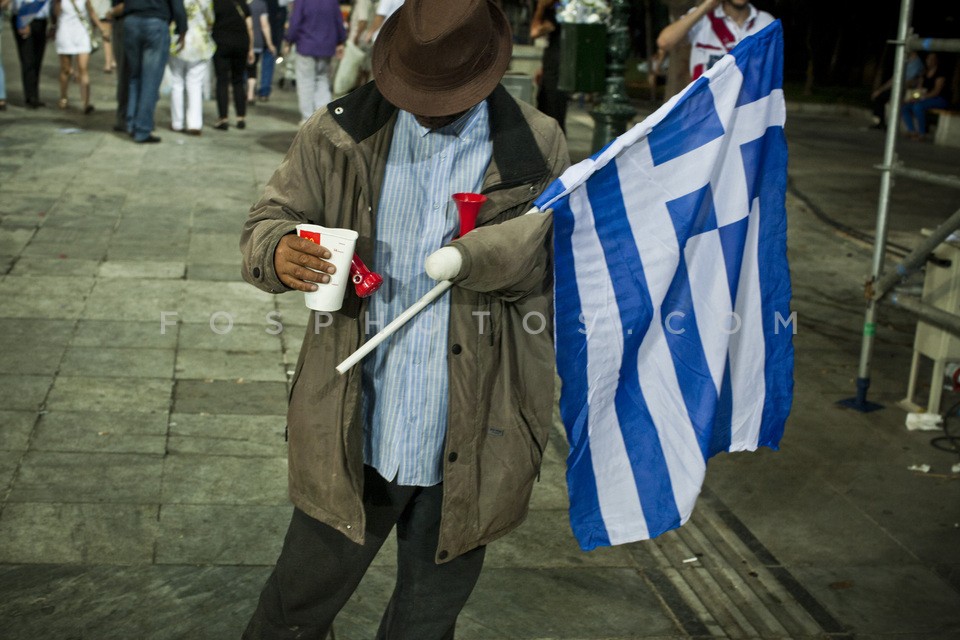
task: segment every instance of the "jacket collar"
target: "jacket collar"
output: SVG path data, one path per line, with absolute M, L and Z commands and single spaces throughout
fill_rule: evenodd
M 487 99 L 489 111 L 491 135 L 493 144 L 493 159 L 497 166 L 501 177 L 501 188 L 537 180 L 548 172 L 547 163 L 540 152 L 533 134 L 519 106 L 502 85 L 498 85 Z M 376 133 L 390 121 L 397 108 L 386 100 L 372 81 L 330 104 L 328 110 L 340 127 L 357 143 L 361 142 Z

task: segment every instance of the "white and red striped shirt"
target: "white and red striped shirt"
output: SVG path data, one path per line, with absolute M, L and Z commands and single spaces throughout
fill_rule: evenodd
M 691 80 L 695 80 L 735 46 L 743 38 L 758 32 L 773 22 L 775 17 L 764 11 L 758 11 L 751 3 L 749 16 L 741 27 L 723 11 L 722 4 L 694 24 L 687 36 L 691 44 L 690 66 Z

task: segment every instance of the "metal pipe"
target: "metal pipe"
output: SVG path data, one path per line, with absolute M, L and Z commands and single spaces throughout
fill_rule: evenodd
M 894 293 L 890 295 L 888 299 L 890 303 L 909 311 L 925 322 L 956 335 L 960 335 L 960 316 L 931 305 L 924 303 L 917 297 L 902 295 Z
M 923 38 L 912 34 L 907 42 L 908 49 L 922 51 L 947 52 L 960 52 L 960 39 Z
M 935 229 L 930 235 L 896 266 L 894 270 L 886 274 L 873 284 L 872 300 L 879 300 L 896 284 L 926 262 L 929 255 L 955 231 L 960 227 L 960 209 Z
M 882 271 L 886 251 L 887 219 L 892 178 L 890 169 L 894 164 L 897 127 L 892 124 L 887 127 L 884 150 L 883 167 L 878 202 L 878 209 L 871 274 L 871 281 L 876 281 Z M 856 399 L 846 404 L 865 411 L 871 408 L 866 399 L 870 383 L 870 368 L 873 344 L 876 328 L 876 301 L 871 298 L 867 303 L 865 314 L 860 359 L 858 368 L 857 389 Z M 906 58 L 905 44 L 910 34 L 910 25 L 913 4 L 912 0 L 902 0 L 898 27 L 897 44 L 891 90 L 891 113 L 895 119 L 899 115 L 902 101 Z
M 901 176 L 928 183 L 940 186 L 945 186 L 960 189 L 960 177 L 914 169 L 907 168 L 902 163 L 898 163 L 888 168 L 882 165 L 875 165 L 875 168 L 882 170 L 887 169 L 897 176 Z

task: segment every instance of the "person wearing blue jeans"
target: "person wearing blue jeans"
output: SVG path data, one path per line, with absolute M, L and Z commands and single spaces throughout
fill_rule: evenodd
M 926 112 L 931 109 L 945 109 L 949 104 L 949 89 L 947 85 L 946 72 L 938 67 L 938 54 L 930 52 L 927 56 L 925 62 L 925 70 L 922 77 L 922 84 L 919 89 L 909 92 L 910 98 L 905 101 L 902 110 L 902 117 L 908 136 L 919 141 L 927 134 L 927 125 Z
M 271 31 L 272 40 L 279 47 L 283 41 L 285 24 L 287 19 L 287 5 L 281 6 L 279 0 L 267 0 L 268 14 Z M 260 82 L 256 95 L 258 100 L 265 101 L 269 98 L 272 90 L 272 84 L 277 57 L 268 50 L 264 50 L 261 60 Z
M 124 48 L 130 74 L 127 115 L 127 130 L 137 143 L 160 143 L 160 138 L 153 135 L 154 113 L 159 96 L 159 90 L 170 49 L 170 23 L 175 22 L 178 36 L 177 51 L 182 48 L 186 31 L 186 16 L 182 0 L 125 0 L 124 5 Z

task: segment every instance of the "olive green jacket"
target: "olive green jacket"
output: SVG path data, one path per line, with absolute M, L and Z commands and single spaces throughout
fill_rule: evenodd
M 523 522 L 551 423 L 553 399 L 552 216 L 536 213 L 522 217 L 534 199 L 569 163 L 565 141 L 556 122 L 512 98 L 501 85 L 487 98 L 494 155 L 484 177 L 482 191 L 489 198 L 480 210 L 477 229 L 452 243 L 463 255 L 463 267 L 452 290 L 448 344 L 449 408 L 443 472 L 443 507 L 437 561 L 444 562 L 503 535 Z M 357 253 L 373 268 L 377 208 L 397 110 L 370 83 L 319 111 L 304 124 L 259 201 L 253 206 L 242 232 L 243 278 L 260 289 L 276 293 L 289 290 L 276 277 L 272 259 L 279 239 L 303 222 L 358 231 Z M 341 310 L 326 316 L 312 312 L 291 385 L 288 411 L 289 491 L 293 503 L 310 516 L 333 527 L 358 544 L 364 539 L 361 365 L 340 376 L 334 367 L 364 342 L 366 302 L 349 290 Z

